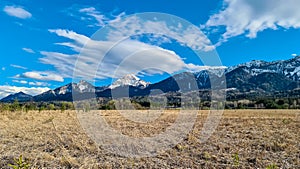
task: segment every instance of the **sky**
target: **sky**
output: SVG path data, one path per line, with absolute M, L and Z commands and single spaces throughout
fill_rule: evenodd
M 0 53 L 2 60 L 0 64 L 0 98 L 16 92 L 22 91 L 28 94 L 35 95 L 71 82 L 82 79 L 90 81 L 98 86 L 110 84 L 114 80 L 132 72 L 147 81 L 155 82 L 167 76 L 183 71 L 199 71 L 208 67 L 227 67 L 254 60 L 272 61 L 289 59 L 300 54 L 300 12 L 298 8 L 300 1 L 296 0 L 187 0 L 176 0 L 172 1 L 160 0 L 143 1 L 139 0 L 118 0 L 114 1 L 94 0 L 87 1 L 71 0 L 62 1 L 56 0 L 49 1 L 29 0 L 0 0 L 0 18 L 1 22 L 0 31 Z

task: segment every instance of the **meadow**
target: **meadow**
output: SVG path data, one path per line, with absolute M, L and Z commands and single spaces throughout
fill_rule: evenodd
M 78 120 L 76 112 L 71 110 L 59 111 L 61 110 L 43 111 L 14 112 L 6 111 L 0 112 L 0 168 L 10 168 L 8 164 L 17 165 L 14 159 L 18 159 L 22 154 L 23 162 L 30 164 L 30 168 L 225 168 L 289 168 L 294 169 L 300 167 L 300 110 L 225 110 L 218 126 L 209 139 L 203 143 L 199 142 L 200 133 L 208 114 L 208 110 L 202 110 L 198 111 L 196 122 L 191 132 L 186 136 L 184 140 L 173 147 L 167 150 L 160 152 L 157 156 L 140 158 L 130 157 L 123 157 L 109 152 L 89 138 L 82 128 Z M 179 110 L 167 110 L 156 120 L 150 123 L 138 123 L 128 120 L 123 117 L 115 110 L 104 110 L 101 114 L 113 128 L 131 137 L 150 137 L 167 129 L 176 119 Z

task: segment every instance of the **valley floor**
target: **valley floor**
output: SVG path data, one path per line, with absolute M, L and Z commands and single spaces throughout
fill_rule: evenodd
M 21 155 L 30 163 L 32 168 L 265 168 L 273 166 L 292 169 L 299 168 L 300 164 L 300 110 L 225 110 L 218 126 L 209 139 L 203 143 L 199 142 L 201 130 L 209 112 L 204 110 L 198 112 L 196 122 L 193 129 L 182 142 L 154 157 L 130 158 L 123 157 L 113 154 L 98 146 L 87 136 L 80 125 L 75 111 L 67 111 L 63 112 L 59 111 L 4 112 L 0 112 L 0 168 L 8 168 L 9 163 L 14 164 L 13 158 L 17 158 Z M 176 120 L 178 110 L 168 110 L 158 119 L 148 124 L 142 123 L 134 123 L 122 117 L 115 111 L 103 111 L 102 115 L 112 127 L 124 134 L 133 137 L 145 137 L 154 135 L 162 132 Z

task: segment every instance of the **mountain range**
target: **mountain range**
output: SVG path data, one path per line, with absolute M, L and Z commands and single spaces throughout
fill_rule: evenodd
M 10 95 L 2 99 L 1 102 L 10 102 L 16 99 L 20 101 L 72 101 L 74 96 L 78 99 L 85 99 L 95 97 L 124 97 L 145 96 L 153 93 L 153 91 L 159 90 L 165 93 L 172 92 L 181 92 L 195 90 L 205 90 L 209 91 L 212 83 L 216 84 L 217 81 L 213 81 L 225 74 L 227 90 L 226 90 L 228 99 L 246 99 L 250 97 L 282 97 L 293 96 L 298 97 L 299 90 L 300 70 L 300 55 L 291 59 L 287 60 L 269 62 L 256 60 L 249 62 L 226 68 L 221 68 L 209 67 L 205 70 L 197 72 L 183 72 L 175 75 L 153 84 L 144 81 L 132 74 L 129 74 L 117 80 L 109 86 L 96 87 L 86 81 L 82 80 L 77 83 L 70 83 L 52 90 L 43 93 L 35 96 L 31 96 L 22 92 Z M 194 78 L 194 82 L 190 80 Z

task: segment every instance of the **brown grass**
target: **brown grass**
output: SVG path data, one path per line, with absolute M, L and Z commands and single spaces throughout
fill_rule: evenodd
M 0 168 L 8 168 L 6 164 L 13 163 L 13 158 L 18 158 L 21 154 L 31 163 L 32 168 L 266 168 L 269 164 L 274 164 L 281 168 L 299 168 L 300 164 L 300 110 L 226 110 L 220 123 L 217 129 L 209 139 L 204 144 L 198 141 L 203 124 L 207 116 L 208 111 L 199 111 L 194 129 L 190 132 L 185 140 L 177 145 L 173 148 L 162 152 L 158 155 L 154 157 L 136 158 L 130 158 L 122 157 L 108 152 L 95 144 L 85 133 L 79 124 L 75 111 L 42 111 L 44 112 L 32 111 L 27 113 L 23 112 L 0 112 Z M 120 114 L 115 111 L 106 111 L 102 114 L 110 125 L 124 134 L 134 137 L 148 137 L 162 132 L 175 121 L 178 112 L 174 110 L 165 112 L 160 118 L 149 123 L 135 123 L 123 118 Z M 238 155 L 238 164 L 236 157 Z

